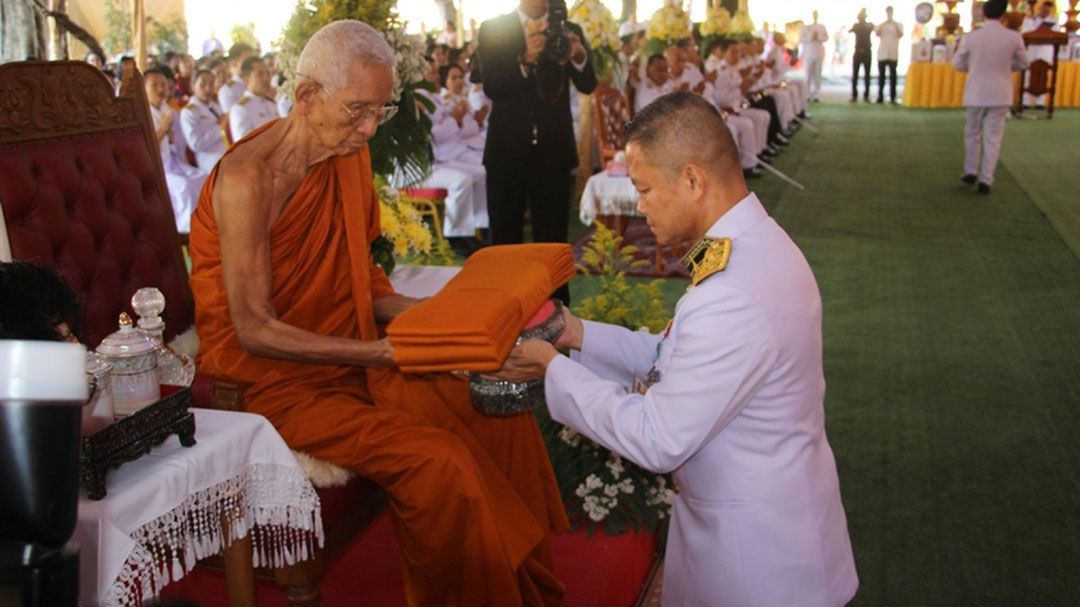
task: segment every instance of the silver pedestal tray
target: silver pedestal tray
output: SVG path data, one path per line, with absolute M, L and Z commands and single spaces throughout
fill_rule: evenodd
M 511 416 L 529 411 L 545 402 L 544 383 L 542 379 L 523 382 L 513 382 L 474 372 L 470 377 L 469 385 L 474 408 L 479 413 L 490 416 Z M 562 302 L 553 299 L 554 311 L 545 321 L 533 327 L 523 330 L 517 340 L 518 344 L 531 339 L 539 339 L 554 343 L 565 327 Z

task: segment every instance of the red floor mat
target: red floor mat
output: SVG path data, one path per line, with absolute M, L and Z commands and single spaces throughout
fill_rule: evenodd
M 557 573 L 567 586 L 567 594 L 562 607 L 630 607 L 634 604 L 652 564 L 655 548 L 652 534 L 630 533 L 612 537 L 597 533 L 590 537 L 583 532 L 559 534 L 553 539 Z M 322 607 L 404 607 L 405 603 L 400 568 L 399 552 L 389 516 L 384 514 L 342 554 L 329 570 L 321 585 Z M 166 588 L 162 597 L 184 597 L 197 601 L 204 607 L 229 607 L 223 575 L 197 568 L 193 573 Z M 259 583 L 258 601 L 259 607 L 287 607 L 284 590 L 274 585 Z

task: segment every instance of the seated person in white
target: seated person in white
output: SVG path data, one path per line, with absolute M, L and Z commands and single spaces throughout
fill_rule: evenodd
M 772 39 L 773 43 L 765 53 L 763 59 L 766 66 L 771 72 L 772 79 L 778 83 L 784 83 L 788 89 L 792 89 L 796 114 L 803 117 L 807 108 L 808 89 L 806 81 L 787 78 L 790 67 L 786 62 L 784 50 L 786 42 L 786 36 L 780 32 L 774 32 Z
M 713 102 L 720 110 L 729 114 L 735 113 L 750 120 L 753 124 L 754 144 L 752 148 L 754 155 L 764 159 L 770 158 L 775 154 L 768 144 L 769 125 L 771 119 L 768 110 L 751 107 L 745 96 L 750 86 L 749 78 L 744 78 L 738 67 L 740 55 L 737 42 L 726 40 L 719 43 L 724 60 L 716 73 Z M 735 140 L 739 142 L 738 135 Z
M 674 92 L 674 84 L 670 77 L 668 64 L 666 58 L 660 54 L 654 54 L 648 58 L 646 65 L 646 77 L 638 82 L 635 92 L 634 101 L 634 110 L 635 114 L 661 96 Z
M 751 92 L 765 94 L 773 98 L 776 105 L 782 131 L 788 133 L 796 114 L 795 105 L 787 89 L 779 86 L 779 82 L 774 79 L 771 71 L 761 56 L 764 51 L 764 41 L 757 37 L 753 41 L 740 44 L 740 51 L 744 67 L 749 68 L 753 79 Z
M 185 233 L 190 232 L 190 218 L 198 199 L 200 191 L 208 173 L 188 163 L 185 157 L 186 143 L 183 136 L 177 111 L 169 105 L 168 100 L 172 88 L 166 75 L 165 68 L 153 67 L 144 72 L 145 88 L 164 170 L 178 232 Z
M 455 161 L 482 164 L 483 150 L 486 139 L 486 130 L 487 118 L 490 112 L 490 102 L 474 110 L 466 90 L 467 83 L 464 70 L 456 64 L 449 64 L 441 67 L 439 71 L 441 88 L 439 101 L 449 110 L 456 120 L 459 112 L 463 118 L 458 122 L 459 128 L 454 139 L 466 145 L 468 150 L 454 150 L 444 155 L 447 161 Z M 439 150 L 435 150 L 437 161 L 439 160 Z
M 465 256 L 480 246 L 475 231 L 489 227 L 486 190 L 486 172 L 482 164 L 471 163 L 454 160 L 455 152 L 464 153 L 469 151 L 467 146 L 461 143 L 454 144 L 455 133 L 460 133 L 467 120 L 476 121 L 474 114 L 461 113 L 461 125 L 438 95 L 422 90 L 418 92 L 431 102 L 432 109 L 429 115 L 432 122 L 431 140 L 435 156 L 429 175 L 418 185 L 422 187 L 447 189 L 447 196 L 444 202 L 445 211 L 443 225 L 443 232 L 457 252 Z M 439 81 L 439 69 L 430 61 L 424 78 L 436 86 Z M 404 176 L 399 173 L 393 179 L 395 186 L 400 187 L 406 185 Z
M 199 168 L 208 173 L 223 155 L 226 150 L 223 128 L 223 121 L 226 115 L 215 99 L 214 90 L 215 77 L 210 70 L 201 69 L 196 72 L 194 82 L 194 95 L 180 113 L 181 128 L 185 141 L 194 154 Z
M 243 95 L 246 90 L 245 82 L 240 76 L 242 66 L 244 61 L 248 58 L 255 55 L 254 49 L 243 43 L 238 43 L 231 46 L 224 72 L 229 78 L 223 81 L 219 80 L 218 101 L 225 112 L 230 112 L 232 107 Z
M 248 89 L 229 112 L 230 133 L 234 142 L 238 141 L 257 128 L 279 117 L 277 105 L 275 100 L 276 93 L 271 85 L 271 74 L 264 60 L 258 57 L 250 57 L 244 61 L 241 72 Z

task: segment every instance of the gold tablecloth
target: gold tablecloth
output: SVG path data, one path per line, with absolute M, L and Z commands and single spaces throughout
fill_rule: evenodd
M 903 101 L 906 107 L 921 108 L 961 108 L 966 74 L 955 70 L 949 63 L 912 63 L 909 68 L 904 88 Z M 1080 107 L 1080 62 L 1068 61 L 1059 63 L 1059 72 L 1055 102 L 1056 108 Z M 1014 81 L 1020 77 L 1017 73 L 1014 77 Z

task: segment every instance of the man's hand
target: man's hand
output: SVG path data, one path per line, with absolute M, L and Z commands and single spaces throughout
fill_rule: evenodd
M 572 47 L 572 51 L 570 57 L 571 62 L 579 65 L 585 63 L 588 57 L 587 52 L 579 36 L 574 32 L 570 32 L 569 35 Z
M 703 94 L 707 81 L 703 79 L 698 85 L 694 87 L 693 92 L 699 95 Z
M 705 80 L 711 83 L 715 83 L 717 79 L 718 75 L 718 71 L 714 70 L 714 71 L 709 72 L 704 75 Z
M 555 342 L 555 348 L 581 350 L 582 346 L 584 329 L 582 321 L 571 312 L 568 307 L 563 306 L 562 315 L 564 322 L 564 329 Z
M 508 381 L 519 382 L 544 378 L 547 367 L 558 354 L 554 346 L 546 341 L 538 340 L 527 340 L 513 349 L 503 367 L 494 376 Z
M 480 127 L 483 127 L 484 122 L 489 114 L 491 109 L 490 106 L 485 104 L 474 115 L 476 121 Z
M 526 41 L 526 49 L 521 58 L 523 62 L 533 64 L 537 62 L 545 46 L 546 38 L 544 31 L 547 27 L 546 20 L 539 29 L 535 31 L 527 32 Z
M 462 100 L 453 108 L 452 113 L 453 117 L 460 127 L 462 126 L 462 122 L 469 109 L 468 105 L 466 101 Z

